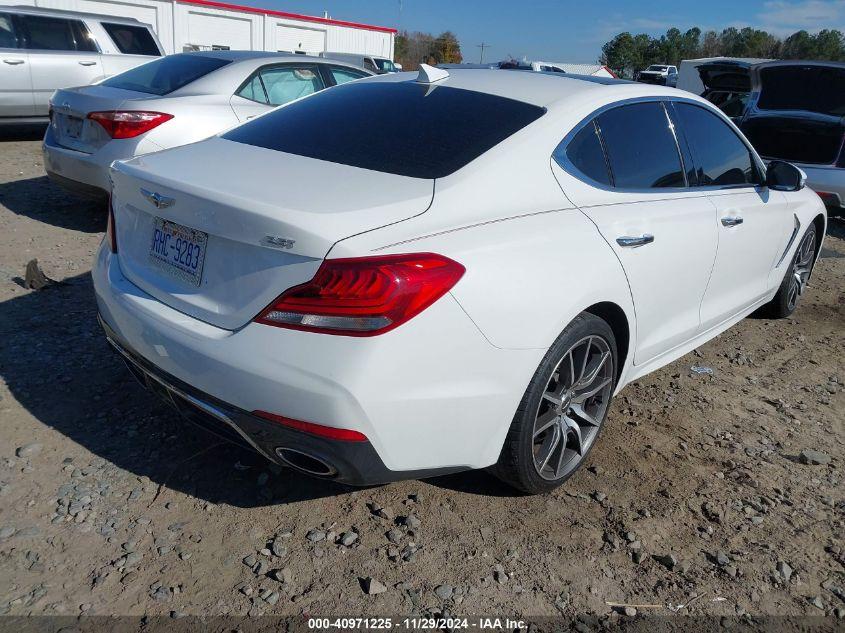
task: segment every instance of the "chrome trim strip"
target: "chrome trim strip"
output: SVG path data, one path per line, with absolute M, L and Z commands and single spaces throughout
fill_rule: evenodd
M 245 433 L 235 424 L 231 418 L 218 408 L 187 393 L 148 371 L 136 362 L 122 346 L 110 337 L 106 335 L 106 340 L 130 363 L 148 378 L 154 380 L 170 392 L 177 395 L 199 409 L 227 425 L 234 431 L 255 450 L 272 462 L 276 461 L 262 449 Z
M 787 245 L 783 253 L 774 268 L 777 269 L 783 262 L 791 248 L 801 228 L 801 224 L 797 214 L 794 214 L 794 228 Z

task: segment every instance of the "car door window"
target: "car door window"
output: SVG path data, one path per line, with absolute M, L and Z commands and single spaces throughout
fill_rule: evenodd
M 154 56 L 160 56 L 161 53 L 150 31 L 145 27 L 120 24 L 106 23 L 101 24 L 121 53 L 126 54 Z
M 260 69 L 259 75 L 269 101 L 270 105 L 276 106 L 281 105 L 323 89 L 325 86 L 316 68 L 296 66 L 279 66 Z
M 659 102 L 643 102 L 616 107 L 600 114 L 597 120 L 607 153 L 613 186 L 623 189 L 644 189 L 686 186 L 682 164 L 673 130 L 663 104 Z
M 331 66 L 330 68 L 330 72 L 335 83 L 338 85 L 368 76 L 370 76 L 367 73 L 348 68 Z
M 26 33 L 26 48 L 36 50 L 81 51 L 88 51 L 93 52 L 97 50 L 96 44 L 81 21 L 44 16 L 23 15 L 22 20 Z
M 612 185 L 598 127 L 593 119 L 581 129 L 564 148 L 558 148 L 555 153 L 555 160 L 563 167 L 563 163 L 568 162 L 583 175 L 596 182 L 603 185 Z
M 0 48 L 17 48 L 18 46 L 17 38 L 10 14 L 0 13 Z
M 703 107 L 686 103 L 675 103 L 674 107 L 693 155 L 696 166 L 698 186 L 738 186 L 758 184 L 760 179 L 750 150 L 729 125 L 718 116 Z

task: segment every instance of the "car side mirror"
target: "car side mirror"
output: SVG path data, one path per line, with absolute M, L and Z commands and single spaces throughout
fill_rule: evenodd
M 801 189 L 805 186 L 806 176 L 803 171 L 789 162 L 777 160 L 773 160 L 768 165 L 766 175 L 766 186 L 774 190 L 781 191 L 797 191 Z

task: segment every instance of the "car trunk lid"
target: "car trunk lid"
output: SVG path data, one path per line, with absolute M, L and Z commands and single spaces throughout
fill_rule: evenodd
M 705 89 L 705 95 L 710 92 L 717 91 L 742 92 L 751 92 L 750 65 L 739 62 L 722 61 L 703 64 L 697 67 L 698 72 Z
M 83 87 L 57 90 L 51 100 L 51 125 L 54 138 L 60 146 L 85 153 L 93 153 L 112 139 L 99 123 L 87 118 L 89 113 L 134 108 L 126 107 L 127 102 L 134 100 L 148 101 L 154 95 L 100 85 L 92 85 Z
M 763 64 L 752 68 L 751 76 L 754 95 L 753 105 L 741 124 L 743 131 L 762 156 L 809 164 L 831 165 L 836 163 L 841 154 L 845 135 L 845 64 L 826 63 L 782 62 Z
M 334 243 L 347 237 L 425 213 L 433 197 L 433 181 L 384 173 L 275 151 L 214 137 L 201 142 L 117 163 L 113 172 L 113 203 L 115 211 L 119 262 L 125 276 L 145 292 L 177 310 L 221 328 L 234 330 L 246 324 L 286 289 L 310 280 Z M 165 248 L 161 248 L 163 234 L 171 235 Z M 172 258 L 176 261 L 163 261 L 162 250 Z M 187 244 L 193 245 L 186 257 Z

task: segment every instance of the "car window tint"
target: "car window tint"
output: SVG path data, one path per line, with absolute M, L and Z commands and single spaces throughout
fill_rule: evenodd
M 52 50 L 75 51 L 77 47 L 72 27 L 72 21 L 68 19 L 42 16 L 25 15 L 21 17 L 27 33 L 27 48 L 39 50 Z M 80 50 L 90 50 L 84 47 Z
M 240 89 L 236 94 L 241 97 L 264 104 L 268 103 L 266 95 L 259 74 L 256 72 Z
M 681 161 L 675 139 L 667 116 L 662 104 L 657 102 L 646 102 L 616 107 L 599 115 L 598 122 L 605 145 L 615 187 L 627 189 L 641 189 L 685 186 Z
M 101 85 L 122 89 L 158 95 L 168 94 L 230 63 L 230 60 L 203 56 L 194 54 L 177 54 L 165 56 L 104 80 Z
M 0 48 L 17 48 L 17 38 L 15 33 L 10 14 L 0 13 Z
M 331 66 L 330 71 L 335 82 L 338 85 L 345 83 L 368 76 L 368 74 L 348 68 L 337 67 Z
M 595 123 L 592 121 L 575 135 L 565 148 L 566 159 L 581 173 L 594 181 L 609 186 L 611 182 L 604 153 Z M 556 150 L 556 160 L 560 161 L 562 157 L 560 153 L 563 149 Z
M 696 166 L 699 186 L 715 186 L 738 185 L 756 183 L 756 174 L 749 149 L 724 120 L 703 107 L 677 102 L 674 106 L 692 152 Z
M 161 54 L 157 45 L 151 33 L 146 27 L 107 23 L 101 23 L 104 28 L 121 53 L 126 54 L 157 56 Z
M 384 82 L 356 81 L 329 89 L 271 112 L 225 133 L 224 139 L 274 150 L 382 172 L 427 179 L 444 177 L 462 167 L 544 114 L 544 108 L 516 100 L 469 90 L 417 83 L 413 81 Z
M 285 66 L 262 69 L 260 73 L 270 104 L 276 106 L 284 104 L 304 96 L 310 95 L 324 88 L 324 84 L 315 68 L 309 68 Z

